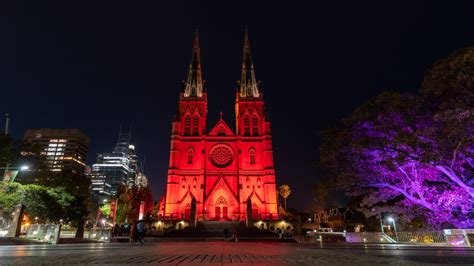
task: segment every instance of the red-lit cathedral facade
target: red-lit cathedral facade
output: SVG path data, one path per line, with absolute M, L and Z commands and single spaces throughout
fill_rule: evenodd
M 278 220 L 277 196 L 273 158 L 271 124 L 265 110 L 263 96 L 256 81 L 247 32 L 245 35 L 241 78 L 235 102 L 236 125 L 234 130 L 230 128 L 221 115 L 220 120 L 207 132 L 207 95 L 202 78 L 198 32 L 196 32 L 188 77 L 180 94 L 178 110 L 173 121 L 168 175 L 164 200 L 161 205 L 160 215 L 165 219 L 190 219 L 192 199 L 196 199 L 196 209 L 198 220 L 246 220 L 247 201 L 250 199 L 253 219 Z

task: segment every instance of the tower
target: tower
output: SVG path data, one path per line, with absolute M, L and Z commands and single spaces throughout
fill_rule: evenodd
M 236 117 L 236 130 L 232 130 L 225 121 L 222 112 L 219 120 L 208 133 L 207 128 L 207 93 L 204 87 L 200 58 L 199 33 L 196 31 L 188 74 L 179 98 L 178 109 L 173 119 L 172 128 L 169 170 L 164 200 L 160 213 L 165 220 L 190 219 L 191 202 L 196 202 L 198 220 L 245 220 L 247 202 L 252 202 L 252 215 L 256 219 L 278 219 L 277 209 L 275 176 L 273 164 L 270 125 L 264 106 L 263 95 L 258 87 L 251 57 L 248 33 L 245 33 L 241 79 L 235 101 Z
M 277 204 L 275 174 L 273 160 L 273 153 L 271 131 L 271 124 L 267 113 L 265 107 L 263 95 L 256 80 L 254 68 L 251 55 L 250 43 L 247 30 L 245 30 L 241 76 L 235 102 L 236 128 L 236 132 L 240 139 L 240 149 L 242 153 L 242 157 L 240 171 L 240 184 L 245 184 L 240 191 L 240 197 L 245 201 L 250 198 L 253 205 L 253 213 L 257 208 L 259 213 L 263 212 L 275 215 L 278 211 Z

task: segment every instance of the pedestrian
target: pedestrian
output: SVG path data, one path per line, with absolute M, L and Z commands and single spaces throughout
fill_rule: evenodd
M 225 242 L 228 242 L 229 238 L 229 231 L 226 227 L 224 230 L 224 238 Z
M 234 231 L 233 229 L 231 236 L 232 234 L 230 241 L 234 242 L 238 242 L 237 233 L 237 231 L 234 227 Z
M 283 237 L 282 231 L 279 227 L 277 230 L 277 234 L 278 233 L 280 239 L 284 238 Z
M 119 226 L 117 222 L 114 226 L 112 236 L 114 237 L 112 238 L 117 238 L 119 234 Z
M 120 236 L 124 236 L 125 234 L 125 227 L 123 223 L 122 225 L 121 223 L 119 232 Z
M 134 244 L 136 235 L 136 230 L 137 232 L 136 228 L 135 223 L 134 221 L 130 227 L 129 240 L 130 245 L 131 244 Z
M 142 245 L 143 243 L 144 245 L 144 236 L 145 230 L 143 221 L 140 220 L 137 225 L 137 235 L 138 239 Z

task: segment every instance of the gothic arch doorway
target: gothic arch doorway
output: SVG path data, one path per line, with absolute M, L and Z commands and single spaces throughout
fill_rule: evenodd
M 191 215 L 191 205 L 192 204 L 188 203 L 185 205 L 185 209 L 184 218 L 185 220 L 189 220 Z
M 228 207 L 227 200 L 222 196 L 221 196 L 216 200 L 215 207 L 215 219 L 218 220 L 224 220 L 228 219 Z

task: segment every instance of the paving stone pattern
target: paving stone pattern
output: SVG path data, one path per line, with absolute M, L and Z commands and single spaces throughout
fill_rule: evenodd
M 63 264 L 154 264 L 177 265 L 193 265 L 197 264 L 210 265 L 251 265 L 255 264 L 264 265 L 298 265 L 331 264 L 363 265 L 374 264 L 380 265 L 385 264 L 395 265 L 450 264 L 474 264 L 474 251 L 470 250 L 460 252 L 429 250 L 363 249 L 335 248 L 323 249 L 310 245 L 271 243 L 156 243 L 141 245 L 116 244 L 102 245 L 75 245 L 34 248 L 23 248 L 0 249 L 0 265 L 19 265 L 32 264 L 36 265 Z

